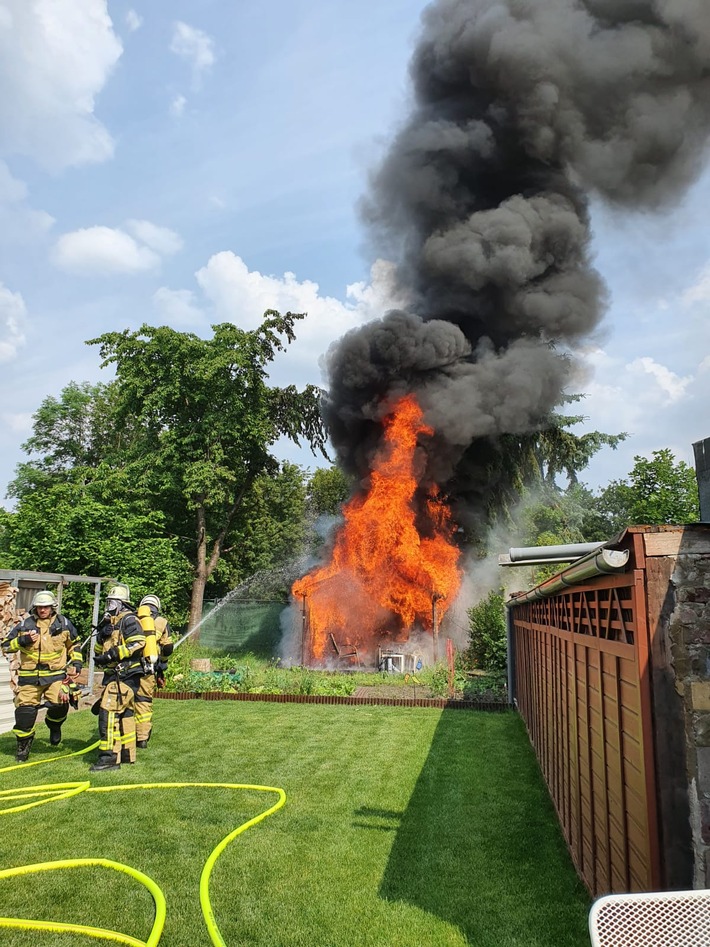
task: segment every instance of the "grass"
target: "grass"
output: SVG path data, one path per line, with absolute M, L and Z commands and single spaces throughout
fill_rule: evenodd
M 213 876 L 212 902 L 226 944 L 271 947 L 459 947 L 588 947 L 586 893 L 575 876 L 520 718 L 514 714 L 408 708 L 157 701 L 155 737 L 134 766 L 115 774 L 91 775 L 92 785 L 184 780 L 236 782 L 281 786 L 289 796 L 285 808 L 235 840 L 218 860 Z M 154 878 L 167 894 L 168 917 L 161 947 L 196 947 L 209 944 L 196 893 L 202 865 L 215 844 L 233 828 L 273 803 L 273 796 L 223 790 L 192 789 L 82 795 L 5 818 L 0 837 L 1 867 L 60 858 L 103 856 L 132 865 Z M 100 870 L 82 870 L 0 881 L 1 913 L 98 924 L 146 938 L 152 917 L 152 899 L 130 879 Z M 1 788 L 86 778 L 90 760 L 81 757 L 0 776 Z M 0 941 L 16 947 L 76 947 L 87 938 L 2 931 Z M 76 749 L 95 737 L 95 717 L 85 712 L 71 714 L 65 728 L 65 749 Z M 0 766 L 11 764 L 15 738 L 0 736 Z M 41 727 L 32 760 L 50 752 Z

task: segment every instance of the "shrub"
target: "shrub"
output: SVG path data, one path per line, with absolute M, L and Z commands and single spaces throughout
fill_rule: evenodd
M 502 590 L 492 590 L 481 602 L 469 609 L 468 614 L 470 622 L 468 657 L 473 666 L 489 671 L 505 672 L 507 664 L 507 642 L 504 599 Z

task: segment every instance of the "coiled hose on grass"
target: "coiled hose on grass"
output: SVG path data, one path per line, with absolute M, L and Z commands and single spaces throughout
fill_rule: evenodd
M 200 904 L 210 938 L 215 947 L 226 947 L 216 922 L 209 895 L 209 883 L 212 870 L 219 856 L 229 843 L 241 834 L 273 814 L 285 804 L 286 794 L 281 788 L 247 784 L 188 782 L 127 784 L 113 786 L 92 786 L 89 780 L 23 787 L 0 791 L 0 806 L 10 802 L 15 804 L 0 810 L 0 816 L 20 812 L 61 799 L 66 799 L 84 793 L 161 789 L 200 788 L 216 788 L 276 793 L 278 798 L 274 805 L 240 825 L 221 840 L 211 852 L 202 870 L 199 887 Z M 128 945 L 128 947 L 157 947 L 161 938 L 166 916 L 166 900 L 161 888 L 148 876 L 128 865 L 101 858 L 91 859 L 67 859 L 21 866 L 0 871 L 0 879 L 80 867 L 98 866 L 127 874 L 147 888 L 153 898 L 155 909 L 155 917 L 148 939 L 144 941 L 113 930 L 78 924 L 17 918 L 0 917 L 0 927 L 16 929 L 75 933 Z M 11 765 L 0 769 L 0 773 L 26 768 L 85 754 L 98 747 L 98 741 L 81 750 L 49 759 Z

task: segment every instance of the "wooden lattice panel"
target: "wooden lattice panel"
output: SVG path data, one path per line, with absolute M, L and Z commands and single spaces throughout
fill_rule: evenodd
M 551 597 L 511 607 L 514 637 L 517 702 L 537 755 L 575 865 L 593 895 L 618 891 L 648 890 L 658 884 L 657 833 L 653 787 L 653 759 L 649 757 L 650 719 L 645 711 L 642 674 L 643 615 L 639 615 L 636 577 L 629 574 L 602 578 L 594 585 L 573 588 Z

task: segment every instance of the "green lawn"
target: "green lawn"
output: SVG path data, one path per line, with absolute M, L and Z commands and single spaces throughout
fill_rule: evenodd
M 91 774 L 92 786 L 130 782 L 207 781 L 280 786 L 287 794 L 286 807 L 231 842 L 216 864 L 211 888 L 214 911 L 226 944 L 283 947 L 458 947 L 587 947 L 588 896 L 576 878 L 520 719 L 515 714 L 412 708 L 189 701 L 157 701 L 155 736 L 136 764 L 115 774 Z M 152 877 L 165 890 L 168 914 L 161 947 L 196 947 L 209 944 L 198 902 L 198 878 L 210 850 L 233 828 L 273 804 L 275 796 L 252 792 L 193 788 L 82 795 L 4 817 L 0 837 L 0 867 L 57 859 L 101 856 L 131 865 Z M 82 869 L 0 881 L 1 914 L 90 923 L 146 938 L 152 922 L 152 899 L 131 879 L 103 869 Z M 86 779 L 90 757 L 77 758 L 0 775 L 0 788 Z M 80 936 L 0 931 L 0 942 L 15 947 L 66 947 L 99 942 Z M 72 713 L 65 727 L 65 750 L 73 750 L 95 739 L 95 718 L 87 712 Z M 0 767 L 11 763 L 15 737 L 0 736 Z M 32 759 L 50 752 L 42 725 Z

